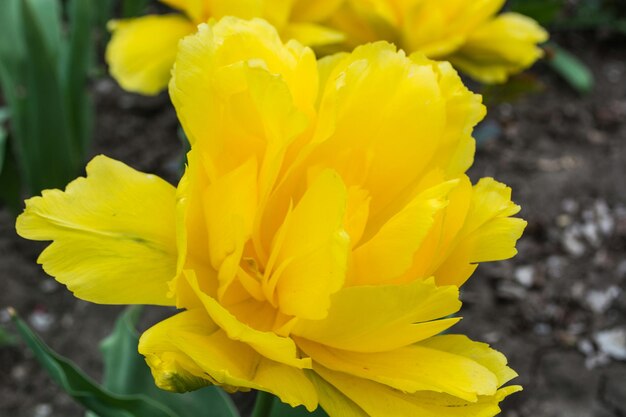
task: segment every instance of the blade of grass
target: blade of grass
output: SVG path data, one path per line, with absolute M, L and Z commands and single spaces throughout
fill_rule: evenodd
M 93 107 L 86 89 L 89 71 L 94 66 L 93 31 L 96 21 L 94 0 L 71 0 L 68 5 L 70 27 L 68 55 L 64 63 L 63 73 L 63 88 L 65 92 L 65 105 L 68 110 L 69 127 L 71 131 L 71 136 L 73 140 L 73 144 L 82 160 L 87 153 L 92 134 L 93 118 Z
M 28 173 L 27 177 L 30 193 L 34 194 L 45 188 L 60 188 L 76 176 L 81 162 L 80 154 L 74 146 L 68 126 L 68 121 L 64 101 L 64 97 L 58 70 L 58 58 L 48 46 L 44 31 L 41 27 L 41 18 L 37 17 L 42 11 L 35 8 L 37 2 L 23 1 L 23 14 L 24 34 L 27 45 L 27 54 L 25 104 L 27 122 L 25 135 L 18 142 L 19 158 L 23 161 L 22 170 Z
M 40 364 L 45 368 L 54 381 L 58 383 L 69 395 L 100 417 L 177 417 L 177 414 L 165 406 L 148 397 L 141 395 L 123 395 L 115 394 L 101 387 L 78 369 L 72 362 L 53 351 L 34 334 L 27 325 L 16 313 L 13 309 L 8 309 L 19 334 L 31 350 Z
M 574 89 L 581 93 L 588 93 L 593 89 L 594 83 L 594 78 L 590 69 L 580 60 L 572 54 L 559 46 L 555 42 L 550 42 L 546 47 L 548 54 L 548 62 L 552 69 L 570 84 Z

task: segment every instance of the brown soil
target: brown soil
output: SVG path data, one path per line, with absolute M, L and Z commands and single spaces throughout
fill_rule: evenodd
M 483 266 L 463 289 L 464 319 L 456 330 L 478 340 L 486 341 L 507 355 L 526 390 L 503 403 L 503 417 L 626 417 L 626 205 L 626 51 L 618 44 L 592 43 L 575 37 L 566 43 L 592 67 L 598 83 L 593 93 L 582 98 L 541 66 L 535 72 L 546 89 L 512 104 L 501 104 L 490 109 L 490 122 L 497 132 L 478 152 L 471 177 L 492 176 L 512 186 L 515 201 L 523 206 L 522 216 L 530 223 L 518 247 L 520 254 L 513 260 Z M 11 214 L 0 209 L 0 308 L 12 305 L 36 327 L 46 342 L 98 379 L 101 365 L 96 344 L 109 332 L 120 307 L 98 306 L 77 300 L 62 287 L 46 276 L 35 262 L 42 246 L 16 237 Z M 122 92 L 110 79 L 103 79 L 92 87 L 98 110 L 94 153 L 104 153 L 137 168 L 175 181 L 181 155 L 176 118 L 165 95 L 148 99 Z M 30 353 L 21 345 L 16 347 L 0 347 L 0 415 L 17 417 L 82 416 L 84 411 L 59 391 L 37 364 Z M 2 314 L 1 323 L 9 320 Z

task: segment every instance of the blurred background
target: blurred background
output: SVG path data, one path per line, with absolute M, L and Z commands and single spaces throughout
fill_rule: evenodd
M 550 30 L 552 39 L 545 47 L 547 57 L 530 71 L 512 78 L 506 85 L 484 87 L 467 81 L 472 89 L 484 94 L 490 115 L 477 129 L 478 151 L 470 177 L 492 176 L 513 187 L 513 196 L 529 225 L 518 245 L 519 255 L 510 261 L 482 265 L 462 291 L 464 319 L 456 329 L 505 353 L 525 389 L 502 404 L 504 417 L 626 417 L 626 2 L 622 0 L 510 0 L 507 7 L 533 17 Z M 103 56 L 108 36 L 105 23 L 110 19 L 137 15 L 162 8 L 149 0 L 102 0 L 82 1 L 30 0 L 20 16 L 2 0 L 0 11 L 0 309 L 12 305 L 54 350 L 71 359 L 97 380 L 103 375 L 98 343 L 109 333 L 121 308 L 98 306 L 77 300 L 64 288 L 46 276 L 35 261 L 43 246 L 16 237 L 13 219 L 21 209 L 23 198 L 50 187 L 62 187 L 82 172 L 85 162 L 100 152 L 140 170 L 155 173 L 175 183 L 179 176 L 183 152 L 177 120 L 166 93 L 148 98 L 125 92 L 108 76 Z M 82 416 L 85 412 L 53 383 L 29 352 L 14 336 L 7 313 L 0 313 L 0 415 L 17 417 Z

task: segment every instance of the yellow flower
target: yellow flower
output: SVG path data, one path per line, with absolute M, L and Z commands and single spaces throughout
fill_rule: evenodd
M 316 23 L 327 18 L 343 0 L 159 0 L 173 8 L 180 10 L 183 14 L 149 15 L 144 17 L 113 21 L 108 24 L 113 36 L 107 47 L 106 58 L 112 75 L 125 90 L 150 95 L 157 94 L 165 88 L 170 78 L 170 72 L 176 56 L 178 42 L 185 36 L 194 33 L 198 24 L 206 22 L 211 18 L 219 19 L 224 16 L 232 15 L 247 19 L 255 17 L 263 17 L 278 28 L 286 39 L 294 38 L 308 45 L 334 44 L 343 41 L 343 36 L 338 32 L 320 25 Z
M 532 19 L 516 13 L 509 12 L 495 15 L 504 6 L 505 0 L 350 0 L 346 0 L 340 9 L 331 16 L 328 26 L 342 31 L 347 37 L 349 46 L 354 46 L 368 42 L 383 39 L 393 42 L 407 51 L 420 51 L 432 59 L 448 60 L 459 69 L 477 80 L 487 83 L 505 82 L 509 75 L 520 72 L 530 66 L 544 54 L 537 45 L 548 40 L 548 33 Z
M 27 201 L 26 211 L 17 220 L 17 231 L 26 238 L 53 241 L 38 259 L 46 271 L 84 300 L 100 303 L 137 303 L 175 306 L 184 310 L 143 333 L 139 347 L 160 387 L 176 392 L 217 383 L 228 390 L 256 389 L 274 393 L 284 402 L 314 410 L 319 404 L 332 416 L 494 416 L 501 400 L 521 387 L 503 385 L 516 376 L 500 353 L 460 335 L 439 335 L 460 319 L 448 317 L 459 310 L 458 288 L 481 262 L 511 257 L 526 222 L 513 216 L 520 208 L 510 201 L 510 189 L 488 177 L 472 186 L 464 173 L 471 164 L 474 151 L 472 128 L 485 115 L 480 97 L 469 92 L 449 64 L 432 62 L 420 55 L 407 56 L 384 41 L 317 61 L 312 51 L 293 40 L 283 45 L 275 29 L 263 20 L 245 21 L 230 17 L 199 27 L 198 33 L 182 41 L 169 91 L 192 148 L 186 173 L 176 189 L 161 180 L 99 155 L 87 166 L 87 177 L 77 179 L 63 191 L 51 190 Z

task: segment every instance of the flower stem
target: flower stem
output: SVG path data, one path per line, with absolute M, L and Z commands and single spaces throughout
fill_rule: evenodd
M 269 417 L 272 409 L 273 403 L 273 395 L 269 393 L 262 391 L 257 391 L 256 401 L 251 417 Z

